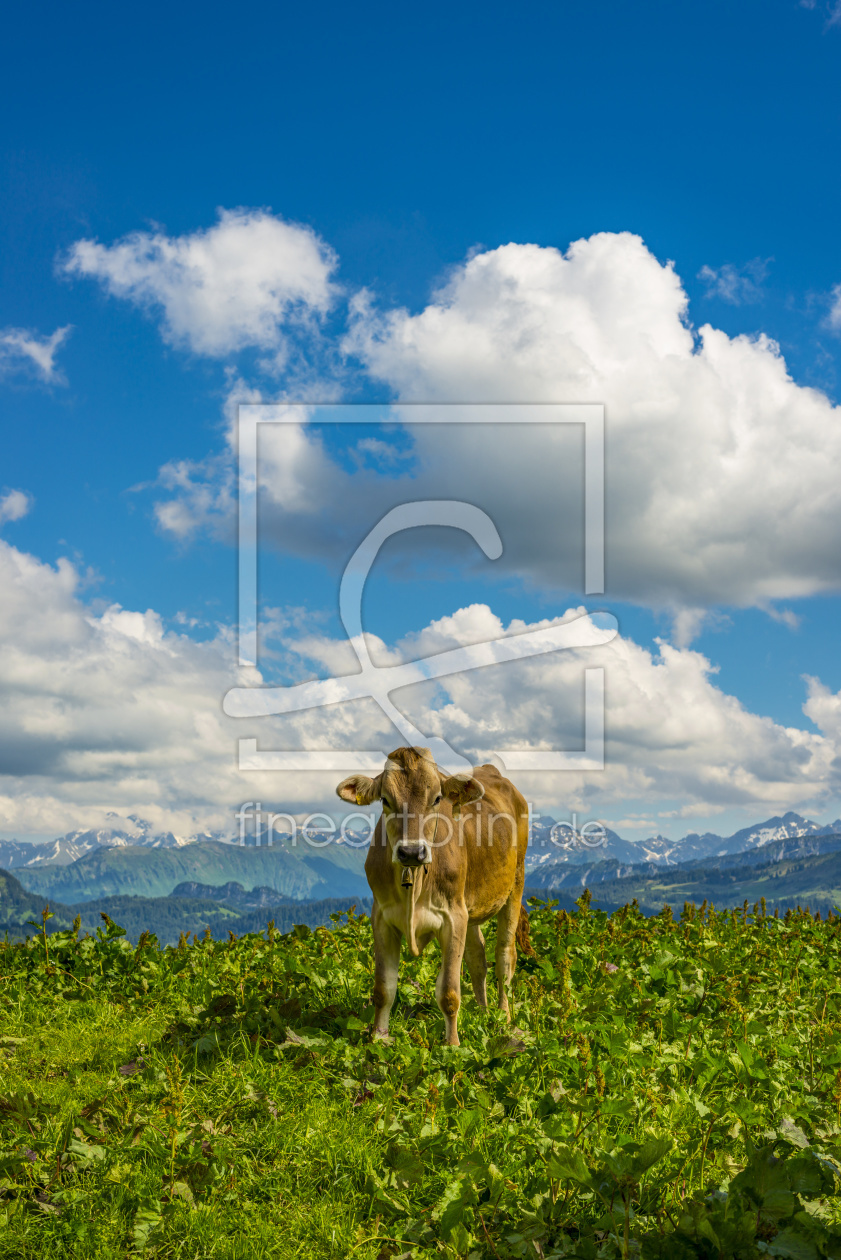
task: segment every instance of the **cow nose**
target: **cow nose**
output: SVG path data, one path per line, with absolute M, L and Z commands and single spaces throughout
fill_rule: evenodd
M 401 842 L 397 847 L 397 856 L 400 863 L 407 864 L 418 864 L 423 862 L 425 858 L 425 846 L 419 843 L 413 843 Z

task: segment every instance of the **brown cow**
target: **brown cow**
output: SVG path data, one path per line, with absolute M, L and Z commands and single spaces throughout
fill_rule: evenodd
M 364 806 L 381 799 L 383 808 L 364 867 L 373 895 L 372 917 L 375 949 L 374 1036 L 387 1038 L 390 1012 L 396 995 L 401 937 L 406 937 L 411 955 L 418 956 L 434 936 L 441 943 L 442 963 L 436 985 L 436 997 L 445 1019 L 446 1043 L 458 1046 L 461 964 L 464 956 L 478 1003 L 486 1008 L 487 959 L 480 924 L 497 915 L 496 972 L 499 1008 L 508 1014 L 507 988 L 513 979 L 516 959 L 516 937 L 524 880 L 524 861 L 528 839 L 528 805 L 518 790 L 491 765 L 476 767 L 471 775 L 449 776 L 437 766 L 427 748 L 403 747 L 390 754 L 383 772 L 375 779 L 358 774 L 344 780 L 336 790 L 343 800 Z

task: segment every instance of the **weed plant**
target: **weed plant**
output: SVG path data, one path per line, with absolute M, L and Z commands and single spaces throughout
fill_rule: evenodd
M 520 955 L 514 987 L 514 1025 L 480 1010 L 466 987 L 459 1048 L 442 1046 L 443 1020 L 433 1000 L 437 948 L 415 961 L 403 959 L 391 1044 L 371 1042 L 372 939 L 369 920 L 350 913 L 324 929 L 194 940 L 163 949 L 145 932 L 135 949 L 109 918 L 94 936 L 36 931 L 25 943 L 0 945 L 0 1257 L 326 1257 L 385 1260 L 387 1256 L 488 1258 L 740 1257 L 841 1258 L 841 921 L 799 912 L 778 919 L 759 906 L 720 913 L 705 905 L 645 918 L 634 905 L 609 915 L 592 911 L 586 892 L 573 915 L 533 901 L 530 918 L 531 952 Z

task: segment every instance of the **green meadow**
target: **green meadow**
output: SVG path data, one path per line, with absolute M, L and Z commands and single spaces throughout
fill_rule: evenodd
M 634 905 L 608 914 L 593 910 L 586 892 L 571 915 L 544 902 L 530 905 L 531 950 L 519 956 L 511 1027 L 463 993 L 460 1048 L 442 1047 L 443 1022 L 433 999 L 437 952 L 403 962 L 390 1044 L 371 1042 L 372 931 L 365 916 L 336 916 L 334 927 L 189 940 L 163 950 L 146 934 L 134 947 L 113 920 L 83 938 L 72 929 L 0 946 L 0 1257 L 355 1257 L 537 1258 L 778 1256 L 798 1260 L 841 1256 L 841 920 L 796 913 L 774 918 L 759 905 L 721 913 L 705 905 L 645 918 Z

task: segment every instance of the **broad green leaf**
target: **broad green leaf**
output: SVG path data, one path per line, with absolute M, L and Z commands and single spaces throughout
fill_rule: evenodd
M 773 1256 L 781 1257 L 785 1260 L 817 1260 L 818 1254 L 816 1247 L 810 1239 L 802 1233 L 792 1228 L 787 1228 L 782 1230 L 772 1239 L 762 1247 L 763 1251 Z
M 590 1171 L 581 1151 L 567 1146 L 560 1146 L 547 1157 L 547 1165 L 550 1175 L 557 1180 L 571 1180 L 586 1186 L 590 1184 Z
M 653 1137 L 646 1140 L 632 1157 L 632 1173 L 638 1177 L 650 1169 L 670 1152 L 674 1144 L 674 1140 L 670 1137 Z
M 801 1148 L 805 1148 L 809 1146 L 809 1140 L 801 1128 L 788 1118 L 784 1118 L 781 1122 L 779 1127 L 780 1135 L 793 1144 Z

